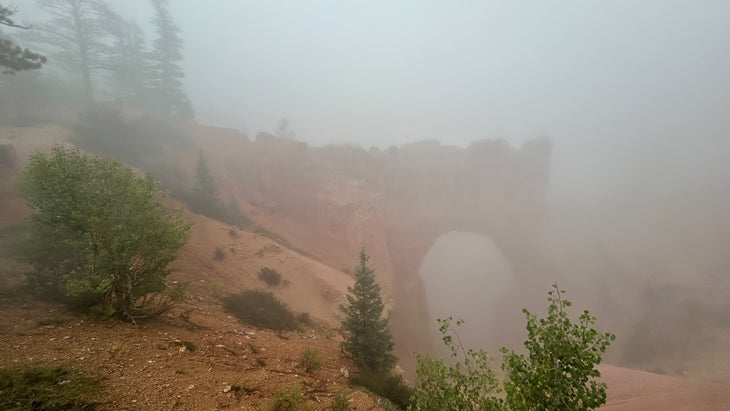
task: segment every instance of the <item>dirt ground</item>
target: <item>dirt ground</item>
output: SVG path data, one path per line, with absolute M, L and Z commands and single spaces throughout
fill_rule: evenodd
M 100 410 L 199 410 L 230 409 L 258 410 L 267 409 L 276 390 L 299 386 L 302 390 L 306 403 L 314 410 L 329 410 L 334 396 L 341 392 L 348 392 L 353 410 L 381 410 L 368 395 L 348 388 L 346 375 L 353 367 L 341 354 L 339 347 L 340 338 L 333 332 L 320 326 L 309 327 L 301 332 L 272 333 L 246 326 L 222 313 L 219 307 L 197 301 L 186 303 L 160 318 L 136 325 L 117 321 L 97 322 L 71 312 L 60 306 L 34 301 L 2 300 L 0 314 L 4 320 L 0 326 L 0 369 L 39 365 L 61 366 L 86 372 L 101 379 L 105 391 L 99 395 Z M 318 350 L 322 354 L 323 368 L 309 375 L 299 363 L 300 354 L 306 349 Z
M 613 411 L 646 410 L 680 410 L 684 411 L 703 410 L 730 410 L 730 385 L 726 383 L 718 383 L 688 378 L 660 375 L 647 372 L 616 367 L 604 364 L 600 366 L 603 381 L 607 383 L 607 403 L 602 409 Z

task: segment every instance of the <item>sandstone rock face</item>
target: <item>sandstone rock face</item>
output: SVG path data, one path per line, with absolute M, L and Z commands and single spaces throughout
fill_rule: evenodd
M 293 246 L 344 272 L 354 266 L 359 247 L 365 247 L 377 272 L 391 317 L 398 352 L 406 363 L 412 351 L 428 351 L 430 327 L 423 285 L 419 276 L 419 270 L 425 255 L 439 236 L 453 230 L 482 234 L 493 240 L 509 262 L 515 278 L 524 280 L 543 271 L 542 234 L 547 214 L 546 202 L 551 144 L 546 140 L 533 140 L 516 149 L 500 139 L 478 141 L 465 148 L 445 146 L 431 140 L 383 150 L 336 146 L 317 148 L 262 133 L 252 142 L 239 135 L 235 142 L 223 131 L 213 136 L 208 131 L 204 145 L 225 196 L 233 196 L 240 202 L 244 211 L 258 224 L 286 239 Z

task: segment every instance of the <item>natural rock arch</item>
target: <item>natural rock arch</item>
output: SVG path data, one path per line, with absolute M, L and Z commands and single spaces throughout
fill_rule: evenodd
M 424 257 L 438 236 L 453 230 L 482 234 L 492 239 L 508 260 L 518 282 L 544 271 L 541 240 L 547 213 L 547 191 L 551 143 L 546 139 L 532 140 L 515 149 L 503 140 L 481 140 L 463 148 L 426 141 L 386 149 L 340 146 L 314 147 L 262 133 L 253 141 L 237 136 L 237 146 L 222 142 L 221 138 L 208 132 L 205 137 L 210 145 L 205 148 L 211 164 L 232 164 L 225 175 L 218 175 L 224 195 L 239 199 L 245 212 L 257 223 L 285 239 L 293 246 L 337 268 L 345 270 L 354 266 L 360 246 L 366 248 L 384 291 L 390 312 L 397 351 L 407 369 L 412 351 L 429 351 L 428 330 L 432 327 L 424 313 L 425 298 L 418 272 Z

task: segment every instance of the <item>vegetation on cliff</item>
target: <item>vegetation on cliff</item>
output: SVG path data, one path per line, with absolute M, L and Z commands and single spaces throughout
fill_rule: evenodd
M 180 213 L 169 214 L 155 197 L 158 190 L 157 183 L 149 176 L 138 176 L 131 169 L 112 159 L 84 155 L 79 150 L 55 146 L 50 153 L 37 153 L 32 156 L 21 180 L 22 192 L 33 213 L 30 218 L 30 236 L 25 247 L 24 257 L 35 269 L 27 278 L 35 289 L 48 296 L 61 298 L 75 307 L 104 317 L 116 314 L 131 320 L 157 315 L 169 308 L 181 291 L 179 287 L 169 287 L 164 280 L 172 270 L 168 266 L 176 257 L 177 251 L 186 241 L 189 227 L 182 219 Z

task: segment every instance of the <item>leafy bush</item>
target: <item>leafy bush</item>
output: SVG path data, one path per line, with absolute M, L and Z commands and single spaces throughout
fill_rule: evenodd
M 394 404 L 402 409 L 406 409 L 410 403 L 410 398 L 413 393 L 413 389 L 407 385 L 403 379 L 402 375 L 389 372 L 374 372 L 366 368 L 364 368 L 350 378 L 350 385 L 362 387 L 379 396 L 386 398 Z
M 247 290 L 239 294 L 229 296 L 223 299 L 223 306 L 226 311 L 235 316 L 242 321 L 258 327 L 282 331 L 285 330 L 294 330 L 298 329 L 297 323 L 294 317 L 286 305 L 274 297 L 272 293 L 253 290 Z
M 502 408 L 502 400 L 493 396 L 499 392 L 498 381 L 490 366 L 490 361 L 486 352 L 482 350 L 477 351 L 466 349 L 462 344 L 458 331 L 451 326 L 452 317 L 446 320 L 438 320 L 443 342 L 449 350 L 452 358 L 457 361 L 452 365 L 447 367 L 443 359 L 435 359 L 425 355 L 417 355 L 417 384 L 411 398 L 411 408 L 417 410 L 457 409 L 462 410 L 498 410 Z M 463 320 L 456 320 L 457 328 L 463 324 Z
M 563 298 L 564 291 L 553 284 L 553 290 L 548 293 L 548 314 L 546 318 L 539 318 L 526 310 L 528 338 L 524 344 L 528 352 L 527 356 L 502 347 L 505 399 L 493 396 L 499 391 L 494 373 L 489 369 L 488 358 L 484 351 L 465 351 L 458 338 L 458 333 L 451 326 L 451 319 L 439 321 L 444 343 L 449 347 L 454 358 L 463 357 L 455 365 L 447 367 L 442 360 L 433 359 L 425 354 L 417 356 L 417 370 L 418 382 L 412 397 L 411 410 L 455 409 L 474 410 L 591 410 L 599 407 L 606 402 L 606 385 L 595 381 L 601 373 L 594 367 L 601 362 L 601 357 L 615 336 L 610 333 L 601 333 L 593 328 L 596 319 L 586 309 L 579 317 L 577 323 L 572 322 L 566 312 L 572 303 Z M 453 342 L 456 336 L 458 345 Z
M 341 391 L 336 394 L 333 399 L 332 411 L 345 411 L 349 410 L 350 406 L 350 401 L 346 392 Z
M 302 352 L 299 362 L 299 365 L 303 367 L 307 373 L 313 373 L 321 369 L 323 364 L 320 352 L 317 350 L 311 349 L 307 349 Z
M 579 317 L 577 323 L 571 322 L 566 310 L 571 306 L 571 302 L 563 298 L 564 291 L 559 289 L 556 283 L 548 298 L 549 305 L 547 318 L 540 318 L 523 309 L 527 322 L 528 339 L 524 343 L 528 356 L 503 348 L 503 369 L 508 377 L 504 383 L 507 407 L 514 410 L 545 409 L 591 410 L 599 407 L 606 402 L 606 384 L 595 381 L 600 375 L 600 371 L 594 367 L 600 363 L 602 355 L 615 337 L 612 333 L 602 333 L 592 328 L 596 320 L 586 309 Z
M 79 373 L 56 367 L 40 367 L 20 370 L 0 370 L 0 409 L 7 410 L 92 410 L 96 408 L 94 398 L 100 388 L 96 380 Z
M 265 267 L 260 270 L 258 274 L 258 278 L 265 283 L 270 286 L 277 286 L 281 284 L 282 280 L 282 275 L 277 271 L 267 267 Z
M 131 320 L 157 315 L 169 308 L 174 301 L 182 295 L 184 287 L 168 287 L 164 279 L 172 272 L 168 266 L 176 257 L 177 250 L 186 242 L 189 225 L 184 223 L 180 213 L 168 214 L 163 206 L 155 197 L 159 186 L 148 176 L 139 176 L 117 160 L 83 155 L 79 150 L 55 146 L 49 154 L 43 153 L 34 154 L 22 177 L 21 186 L 23 195 L 33 211 L 30 220 L 30 236 L 25 245 L 24 257 L 35 269 L 27 278 L 36 290 L 55 293 L 73 306 L 99 316 L 117 314 Z
M 307 325 L 311 325 L 312 321 L 308 312 L 304 312 L 297 314 L 296 319 L 300 324 Z
M 286 389 L 279 389 L 274 393 L 270 409 L 273 411 L 280 411 L 299 410 L 302 404 L 303 398 L 303 394 L 301 388 L 297 386 Z

